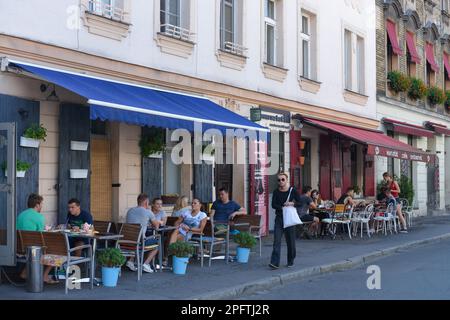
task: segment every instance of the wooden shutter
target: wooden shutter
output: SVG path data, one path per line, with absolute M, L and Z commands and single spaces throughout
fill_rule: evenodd
M 39 189 L 39 149 L 35 148 L 26 148 L 20 147 L 20 137 L 31 124 L 36 124 L 40 123 L 40 106 L 39 102 L 24 99 L 12 96 L 4 95 L 0 94 L 0 122 L 14 122 L 16 125 L 16 159 L 31 164 L 31 168 L 26 173 L 25 177 L 16 179 L 16 201 L 17 214 L 26 209 L 28 196 L 32 193 L 38 193 Z M 6 154 L 1 153 L 0 156 L 0 166 L 6 159 Z M 4 173 L 0 169 L 0 178 L 5 180 Z
M 59 222 L 64 224 L 67 214 L 67 203 L 69 199 L 74 198 L 80 200 L 82 209 L 86 210 L 90 209 L 90 114 L 90 108 L 86 106 L 74 104 L 61 104 L 60 109 L 60 118 L 59 125 L 60 129 L 59 138 L 59 187 L 58 194 Z M 88 169 L 88 175 L 87 179 L 70 179 L 70 169 Z M 88 151 L 72 151 L 70 147 L 71 141 L 78 141 L 89 142 Z
M 289 132 L 290 136 L 290 167 L 291 185 L 295 186 L 300 192 L 302 188 L 301 183 L 301 167 L 298 159 L 302 155 L 302 151 L 299 146 L 299 142 L 301 139 L 301 131 L 292 130 Z
M 194 164 L 194 197 L 199 199 L 203 203 L 212 202 L 213 198 L 212 199 L 213 193 L 213 166 L 204 162 L 201 164 Z
M 346 188 L 352 187 L 352 173 L 351 150 L 350 145 L 351 147 L 351 142 L 347 140 L 345 141 L 341 141 L 343 142 L 342 147 L 342 189 L 344 192 L 348 189 Z
M 370 155 L 365 155 L 364 170 L 364 196 L 368 197 L 373 196 L 375 196 L 375 171 L 374 160 L 374 156 Z

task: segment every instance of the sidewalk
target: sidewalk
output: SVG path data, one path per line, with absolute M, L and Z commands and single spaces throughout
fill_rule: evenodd
M 264 289 L 283 284 L 283 282 L 317 274 L 351 268 L 408 247 L 420 245 L 427 241 L 437 241 L 450 237 L 450 216 L 415 219 L 413 227 L 408 234 L 393 234 L 386 237 L 380 234 L 368 239 L 367 237 L 341 240 L 339 236 L 335 239 L 297 240 L 297 257 L 295 266 L 289 269 L 284 267 L 272 272 L 267 266 L 270 258 L 272 242 L 272 237 L 264 238 L 262 258 L 256 253 L 252 253 L 248 264 L 231 263 L 227 265 L 223 260 L 213 260 L 210 268 L 206 266 L 202 269 L 199 262 L 190 262 L 186 276 L 177 276 L 169 272 L 148 274 L 144 274 L 141 281 L 137 283 L 137 275 L 124 268 L 117 288 L 94 287 L 91 291 L 84 283 L 82 290 L 72 290 L 66 296 L 62 284 L 54 286 L 45 286 L 43 293 L 37 294 L 27 293 L 24 287 L 15 287 L 9 284 L 2 278 L 3 282 L 0 286 L 0 299 L 151 299 L 229 299 L 236 298 L 243 293 L 251 293 L 258 289 Z M 283 245 L 281 266 L 286 263 L 286 249 Z

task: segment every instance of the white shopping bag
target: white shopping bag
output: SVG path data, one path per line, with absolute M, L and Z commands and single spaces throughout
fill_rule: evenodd
M 284 228 L 287 228 L 295 225 L 302 224 L 303 224 L 299 216 L 295 207 L 283 207 L 283 224 Z M 286 202 L 288 202 L 291 194 L 292 188 L 291 186 L 291 188 Z

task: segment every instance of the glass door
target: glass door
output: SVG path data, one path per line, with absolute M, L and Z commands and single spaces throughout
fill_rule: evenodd
M 15 252 L 16 244 L 15 221 L 16 214 L 15 197 L 15 187 L 16 165 L 15 152 L 16 148 L 15 131 L 15 123 L 0 123 L 0 163 L 1 167 L 0 178 L 0 266 L 8 266 L 15 265 Z

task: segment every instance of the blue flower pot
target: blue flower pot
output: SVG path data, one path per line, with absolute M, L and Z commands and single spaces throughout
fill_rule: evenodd
M 120 267 L 112 268 L 106 267 L 102 267 L 102 280 L 103 286 L 108 287 L 116 287 L 120 270 Z
M 174 274 L 183 275 L 187 274 L 186 273 L 187 265 L 189 261 L 189 258 L 182 258 L 174 256 L 173 257 L 173 270 Z
M 250 250 L 249 248 L 245 248 L 237 247 L 237 261 L 240 263 L 248 263 L 249 256 L 250 254 Z

